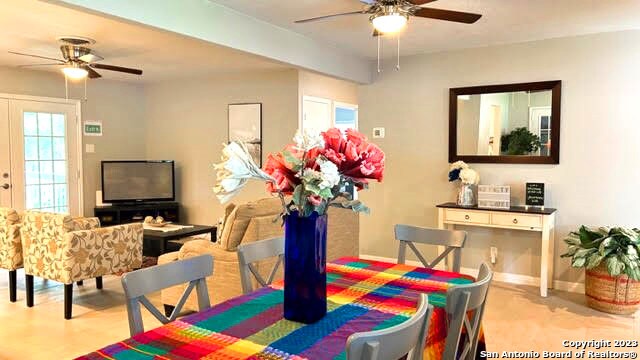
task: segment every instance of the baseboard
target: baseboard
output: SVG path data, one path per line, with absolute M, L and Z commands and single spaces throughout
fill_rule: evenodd
M 498 272 L 494 272 L 494 280 L 507 283 L 519 285 L 539 286 L 540 282 L 540 278 L 526 275 Z M 554 289 L 556 290 L 579 293 L 584 293 L 584 283 L 579 283 L 562 281 L 558 280 L 554 280 Z M 394 258 L 384 257 L 362 254 L 361 253 L 360 258 L 369 260 L 389 262 L 395 263 L 398 259 Z M 478 269 L 461 267 L 461 273 L 476 276 Z M 408 260 L 405 262 L 412 266 L 422 266 L 421 262 Z

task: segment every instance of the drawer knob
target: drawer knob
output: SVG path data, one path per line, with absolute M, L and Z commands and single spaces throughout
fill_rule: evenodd
M 465 215 L 465 220 L 469 220 L 470 218 L 470 216 L 469 215 Z
M 518 224 L 518 219 L 516 218 L 514 218 L 513 221 L 514 224 Z

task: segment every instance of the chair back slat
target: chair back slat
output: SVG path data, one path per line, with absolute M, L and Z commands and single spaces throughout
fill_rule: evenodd
M 278 271 L 280 263 L 284 261 L 284 237 L 280 237 L 271 239 L 259 241 L 239 246 L 237 252 L 238 256 L 243 293 L 246 294 L 254 291 L 253 284 L 251 279 L 252 275 L 261 286 L 267 286 L 272 283 Z M 254 263 L 265 260 L 271 258 L 278 258 L 271 269 L 267 280 L 261 275 Z
M 447 297 L 445 309 L 447 315 L 448 325 L 448 330 L 443 358 L 459 359 L 470 360 L 475 358 L 479 336 L 481 322 L 484 312 L 488 291 L 492 278 L 493 274 L 488 265 L 483 263 L 479 271 L 479 275 L 475 283 L 455 286 L 447 290 Z
M 399 242 L 398 263 L 404 264 L 406 260 L 406 251 L 407 245 L 426 268 L 433 268 L 444 259 L 453 251 L 454 257 L 454 262 L 451 270 L 455 272 L 460 272 L 461 262 L 461 250 L 464 246 L 467 238 L 467 233 L 463 231 L 435 229 L 399 224 L 395 226 L 395 237 Z M 418 243 L 445 247 L 445 251 L 442 253 L 431 262 L 427 261 L 414 244 Z
M 421 294 L 416 313 L 408 320 L 400 324 L 386 329 L 352 334 L 347 341 L 346 350 L 347 360 L 376 360 L 399 359 L 411 352 L 411 360 L 422 360 L 429 323 L 433 310 L 433 306 L 428 304 L 428 298 L 426 294 Z
M 193 289 L 196 288 L 198 299 L 199 309 L 203 310 L 210 307 L 210 303 L 205 278 L 213 274 L 213 257 L 209 255 L 199 256 L 134 271 L 123 275 L 122 282 L 126 297 L 130 331 L 131 336 L 144 331 L 140 303 L 157 319 L 164 324 L 176 319 Z M 170 317 L 164 316 L 148 299 L 145 295 L 183 283 L 188 283 L 180 299 L 176 305 Z

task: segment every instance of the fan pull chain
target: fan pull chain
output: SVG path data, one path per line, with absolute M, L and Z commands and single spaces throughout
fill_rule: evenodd
M 399 71 L 400 69 L 400 34 L 398 34 L 397 37 L 397 58 L 396 71 Z
M 84 77 L 84 100 L 86 103 L 87 99 L 87 77 Z
M 378 43 L 377 60 L 377 69 L 378 73 L 380 73 L 382 72 L 381 63 L 381 59 L 382 45 L 381 40 L 382 34 L 379 34 L 379 36 L 377 36 Z

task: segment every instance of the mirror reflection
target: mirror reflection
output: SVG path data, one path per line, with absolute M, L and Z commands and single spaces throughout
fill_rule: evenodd
M 486 156 L 511 155 L 534 156 L 549 156 L 551 147 L 551 116 L 552 90 L 525 91 L 463 95 L 457 95 L 457 155 L 482 155 Z

